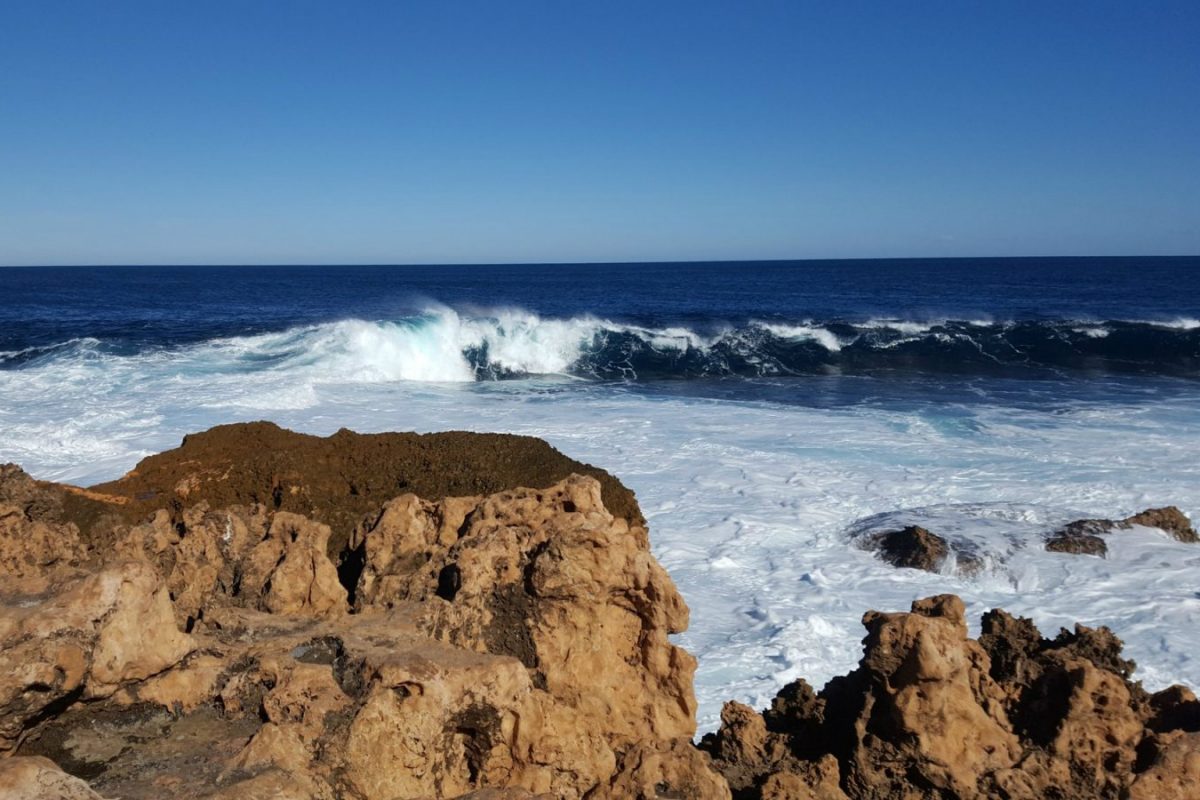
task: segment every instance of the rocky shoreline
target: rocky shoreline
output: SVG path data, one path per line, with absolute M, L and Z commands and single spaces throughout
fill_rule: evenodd
M 668 639 L 688 626 L 688 607 L 649 549 L 649 535 L 633 494 L 615 478 L 527 437 L 459 433 L 302 436 L 265 423 L 224 426 L 186 438 L 180 448 L 150 457 L 120 480 L 86 489 L 36 481 L 11 464 L 0 473 L 0 798 L 356 798 L 760 798 L 764 800 L 924 798 L 1188 798 L 1200 777 L 1200 701 L 1184 686 L 1146 693 L 1112 631 L 1080 627 L 1046 639 L 1029 621 L 990 611 L 977 641 L 969 638 L 962 601 L 947 595 L 916 601 L 909 612 L 865 614 L 864 656 L 857 669 L 816 691 L 801 680 L 788 685 L 763 712 L 727 703 L 719 730 L 695 746 L 694 659 Z M 1195 537 L 1189 523 L 1166 510 L 1118 521 L 1084 520 L 1047 541 L 1080 540 L 1083 553 L 1110 530 L 1144 524 Z M 910 567 L 947 557 L 935 534 L 919 529 L 875 542 Z

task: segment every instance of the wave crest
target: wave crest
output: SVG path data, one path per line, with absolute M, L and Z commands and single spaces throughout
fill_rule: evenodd
M 1020 375 L 1049 370 L 1200 376 L 1200 327 L 1185 319 L 1173 323 L 1052 321 L 992 322 L 981 320 L 868 320 L 863 322 L 755 320 L 702 333 L 684 326 L 641 326 L 589 316 L 555 319 L 516 309 L 465 314 L 446 307 L 430 307 L 420 314 L 391 321 L 344 320 L 270 333 L 215 339 L 187 346 L 123 353 L 95 339 L 77 339 L 57 345 L 0 353 L 0 369 L 22 369 L 71 360 L 147 358 L 192 373 L 291 371 L 317 382 L 465 382 L 555 375 L 604 380 L 909 372 Z

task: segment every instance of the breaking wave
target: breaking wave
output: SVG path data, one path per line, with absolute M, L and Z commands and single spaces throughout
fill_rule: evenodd
M 1039 371 L 1154 374 L 1200 378 L 1200 323 L 1196 320 L 1087 322 L 1074 320 L 998 322 L 983 320 L 749 321 L 700 329 L 682 326 L 648 327 L 585 316 L 557 320 L 514 309 L 467 314 L 441 307 L 392 321 L 344 320 L 267 333 L 219 338 L 186 345 L 131 346 L 120 341 L 85 338 L 0 353 L 0 370 L 51 367 L 59 361 L 146 360 L 191 372 L 241 372 L 296 370 L 311 378 L 356 382 L 418 381 L 463 382 L 557 375 L 599 380 L 859 374 L 891 371 L 1001 375 L 1035 374 Z

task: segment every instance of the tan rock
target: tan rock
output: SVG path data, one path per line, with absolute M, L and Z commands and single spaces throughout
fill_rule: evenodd
M 91 789 L 86 782 L 65 773 L 48 758 L 36 757 L 16 757 L 0 759 L 0 800 L 104 800 Z
M 1011 766 L 1020 756 L 1020 745 L 1008 722 L 1001 703 L 1003 692 L 991 681 L 988 656 L 977 643 L 968 639 L 962 600 L 950 595 L 914 602 L 912 614 L 867 614 L 863 619 L 868 631 L 862 668 L 871 688 L 870 701 L 864 706 L 855 725 L 859 746 L 850 760 L 851 786 L 889 784 L 896 759 L 910 763 L 909 774 L 918 770 L 922 779 L 937 789 L 962 796 L 977 795 L 981 776 Z M 886 730 L 887 738 L 882 740 L 877 732 Z
M 606 512 L 597 480 L 574 475 L 549 489 L 506 492 L 486 498 L 467 515 L 461 502 L 456 509 L 399 497 L 364 536 L 365 564 L 357 593 L 361 603 L 383 605 L 409 599 L 426 603 L 425 624 L 431 635 L 462 646 L 517 657 L 531 670 L 535 684 L 587 717 L 606 718 L 614 740 L 690 738 L 694 731 L 695 700 L 690 685 L 696 664 L 690 655 L 669 643 L 667 636 L 687 628 L 687 610 L 673 583 L 649 553 L 646 531 Z M 463 531 L 448 548 L 439 545 L 452 537 L 445 521 L 464 517 Z
M 78 566 L 87 556 L 87 548 L 80 540 L 78 527 L 72 523 L 53 523 L 29 518 L 22 507 L 0 502 L 0 595 L 37 594 L 47 589 L 55 571 Z
M 1135 778 L 1128 791 L 1128 800 L 1191 800 L 1196 797 L 1200 781 L 1200 732 L 1179 733 L 1159 747 L 1153 764 Z
M 266 548 L 269 553 L 276 553 L 276 543 L 281 545 L 282 558 L 271 572 L 265 586 L 264 607 L 273 613 L 321 615 L 343 613 L 347 610 L 347 592 L 339 582 L 336 568 L 326 555 L 326 548 L 331 532 L 328 526 L 310 521 L 299 515 L 281 512 L 275 515 L 266 541 L 255 548 Z
M 838 762 L 832 755 L 826 755 L 817 761 L 804 763 L 798 772 L 778 772 L 769 776 L 762 786 L 762 800 L 847 800 L 847 796 L 840 787 Z
M 87 689 L 87 696 L 100 697 L 112 692 L 122 683 L 147 679 L 175 664 L 194 649 L 193 639 L 177 629 L 173 610 L 167 590 L 156 573 L 140 564 L 135 562 L 99 574 L 98 578 L 111 585 L 99 587 L 102 592 L 114 594 L 111 610 L 100 623 Z
M 123 562 L 90 576 L 72 579 L 49 596 L 0 608 L 0 715 L 0 752 L 12 748 L 27 722 L 49 706 L 74 697 L 102 698 L 113 694 L 122 683 L 145 680 L 176 664 L 194 648 L 191 638 L 177 629 L 169 598 L 154 568 L 139 562 Z

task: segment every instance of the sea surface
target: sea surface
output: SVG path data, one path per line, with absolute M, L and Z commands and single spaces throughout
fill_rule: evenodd
M 1041 537 L 1059 523 L 1082 516 L 1124 516 L 1147 507 L 1174 504 L 1200 519 L 1200 258 L 903 260 L 403 267 L 97 267 L 0 269 L 0 461 L 16 461 L 38 477 L 89 484 L 118 477 L 145 455 L 176 446 L 184 434 L 224 422 L 265 419 L 305 432 L 468 429 L 540 435 L 569 455 L 609 469 L 636 491 L 651 526 L 652 546 L 692 607 L 692 628 L 677 639 L 697 656 L 701 730 L 715 728 L 723 699 L 763 705 L 783 683 L 802 675 L 818 686 L 857 662 L 865 609 L 905 609 L 914 598 L 944 591 L 964 596 L 974 617 L 994 606 L 1032 617 L 1048 635 L 1076 622 L 1114 627 L 1152 690 L 1176 681 L 1200 689 L 1200 550 L 1143 528 L 1112 536 L 1108 559 L 1045 553 Z M 894 569 L 854 545 L 863 535 L 916 521 L 987 564 L 974 576 Z

